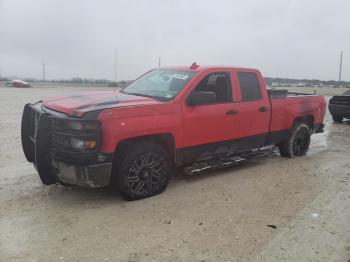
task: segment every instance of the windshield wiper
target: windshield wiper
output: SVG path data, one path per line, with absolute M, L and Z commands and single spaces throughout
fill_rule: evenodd
M 120 91 L 125 94 L 139 96 L 146 97 L 158 100 L 159 101 L 165 101 L 166 99 L 162 97 L 155 96 L 139 93 L 134 93 L 124 92 Z

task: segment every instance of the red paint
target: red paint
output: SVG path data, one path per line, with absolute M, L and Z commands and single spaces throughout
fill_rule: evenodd
M 227 67 L 200 67 L 192 65 L 190 69 L 186 67 L 170 67 L 172 69 L 197 71 L 197 73 L 171 102 L 160 102 L 149 98 L 120 94 L 115 96 L 114 92 L 93 92 L 74 97 L 64 97 L 47 100 L 43 104 L 49 108 L 79 117 L 88 112 L 99 108 L 98 104 L 111 103 L 109 108 L 103 110 L 98 117 L 102 124 L 102 131 L 103 135 L 101 152 L 111 153 L 122 140 L 141 136 L 167 133 L 173 136 L 177 148 L 179 148 L 262 134 L 267 134 L 271 131 L 279 131 L 291 128 L 295 119 L 304 116 L 313 116 L 315 125 L 323 123 L 326 103 L 324 97 L 319 95 L 289 97 L 281 99 L 274 99 L 270 101 L 262 75 L 259 70 Z M 231 77 L 233 99 L 232 103 L 188 107 L 185 102 L 189 94 L 206 75 L 215 72 L 227 72 Z M 254 102 L 241 102 L 241 95 L 236 72 L 252 72 L 256 74 L 260 83 L 262 95 L 262 99 Z M 226 115 L 229 110 L 239 111 L 237 115 Z M 263 106 L 270 110 L 262 113 L 258 109 Z

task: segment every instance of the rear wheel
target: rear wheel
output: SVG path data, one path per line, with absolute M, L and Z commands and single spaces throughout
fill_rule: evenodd
M 296 123 L 291 130 L 289 135 L 287 139 L 282 142 L 279 146 L 279 148 L 281 156 L 288 157 L 295 157 L 304 156 L 307 152 L 309 148 L 311 136 L 311 132 L 309 126 L 303 123 Z
M 334 122 L 341 122 L 343 119 L 343 117 L 336 115 L 332 115 L 332 118 Z
M 163 147 L 156 143 L 146 142 L 142 142 L 132 146 L 125 152 L 124 156 L 119 163 L 116 175 L 115 173 L 117 186 L 122 196 L 127 200 L 133 200 L 145 198 L 158 194 L 164 191 L 167 187 L 170 175 L 171 165 L 167 152 Z

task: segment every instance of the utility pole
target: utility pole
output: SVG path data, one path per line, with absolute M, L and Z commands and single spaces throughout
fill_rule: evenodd
M 44 82 L 45 80 L 45 64 L 43 61 L 42 66 L 42 76 Z
M 158 62 L 158 68 L 162 67 L 161 66 L 161 57 L 159 57 Z
M 117 47 L 115 50 L 115 73 L 114 71 L 115 75 L 115 82 L 117 82 L 117 60 L 118 56 L 117 58 L 118 53 L 117 52 Z
M 339 77 L 339 85 L 341 81 L 342 66 L 342 50 L 341 53 L 340 58 L 340 62 Z

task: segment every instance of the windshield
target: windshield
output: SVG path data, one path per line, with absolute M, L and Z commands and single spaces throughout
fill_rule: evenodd
M 136 80 L 128 86 L 122 91 L 123 93 L 143 96 L 150 97 L 154 98 L 159 100 L 168 101 L 175 97 L 192 78 L 195 73 L 190 71 L 184 71 L 159 69 L 157 70 L 153 70 Z
M 350 96 L 350 90 L 348 90 L 344 92 L 343 95 Z

